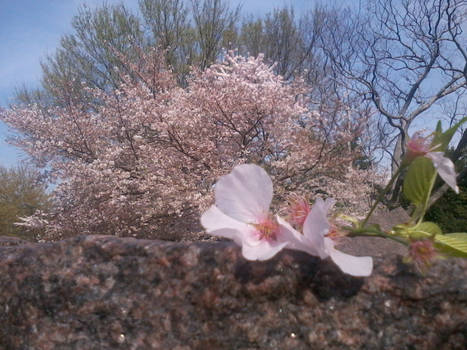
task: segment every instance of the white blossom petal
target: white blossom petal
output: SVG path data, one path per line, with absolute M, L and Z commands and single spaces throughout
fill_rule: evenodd
M 242 238 L 242 244 L 245 244 L 251 247 L 254 247 L 260 245 L 262 241 L 260 239 L 260 233 L 255 228 L 250 225 L 247 225 L 247 228 L 243 231 Z
M 318 256 L 320 256 L 323 260 L 327 255 L 325 251 L 324 240 L 324 236 L 327 234 L 330 227 L 329 222 L 327 218 L 327 213 L 334 203 L 334 200 L 330 199 L 324 201 L 320 198 L 318 198 L 313 205 L 311 210 L 306 219 L 303 226 L 303 233 L 307 240 L 309 245 L 311 245 L 311 249 L 315 249 Z
M 449 158 L 445 157 L 443 152 L 430 152 L 426 154 L 426 157 L 432 160 L 434 166 L 437 170 L 440 177 L 444 180 L 446 184 L 452 188 L 458 195 L 459 189 L 456 183 L 456 178 L 457 176 L 453 162 Z
M 345 273 L 353 276 L 360 277 L 370 276 L 372 272 L 373 266 L 373 259 L 370 257 L 359 257 L 347 254 L 340 251 L 334 248 L 334 244 L 332 240 L 328 238 L 325 238 L 326 249 L 334 263 Z
M 237 220 L 247 223 L 255 223 L 265 215 L 267 215 L 273 194 L 273 187 L 271 179 L 265 171 L 259 166 L 252 164 L 244 164 L 235 167 L 230 174 L 221 177 L 215 185 L 215 190 L 216 206 L 225 214 Z
M 215 187 L 216 204 L 203 214 L 200 221 L 209 234 L 232 239 L 242 247 L 242 255 L 249 260 L 266 260 L 271 258 L 281 250 L 293 242 L 309 253 L 311 249 L 305 249 L 301 241 L 304 237 L 280 217 L 272 218 L 269 213 L 269 206 L 272 199 L 272 181 L 263 169 L 253 164 L 236 166 L 230 174 L 220 178 Z
M 286 221 L 279 216 L 276 216 L 278 222 L 280 226 L 280 232 L 281 238 L 288 241 L 289 243 L 287 246 L 288 249 L 302 251 L 314 256 L 319 256 L 321 255 L 317 249 L 313 245 L 307 237 L 297 231 Z
M 271 242 L 263 240 L 257 245 L 253 247 L 245 243 L 242 244 L 242 253 L 246 260 L 267 260 L 271 258 L 284 248 L 287 246 L 288 242 L 284 242 L 274 241 Z
M 211 206 L 201 217 L 201 225 L 205 228 L 206 232 L 212 235 L 226 238 L 234 240 L 238 245 L 241 245 L 243 241 L 243 235 L 247 234 L 251 229 L 248 225 L 242 222 L 236 220 L 226 215 L 215 206 Z
M 300 243 L 304 240 L 303 239 L 304 236 L 293 228 L 288 222 L 278 215 L 276 215 L 276 219 L 279 225 L 280 233 L 279 232 L 280 238 L 281 240 L 285 240 L 290 242 L 292 243 L 297 242 L 295 243 Z

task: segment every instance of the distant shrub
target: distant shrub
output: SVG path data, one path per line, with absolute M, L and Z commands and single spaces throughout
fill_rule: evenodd
M 49 197 L 46 191 L 46 185 L 40 179 L 40 175 L 37 170 L 29 166 L 23 165 L 11 168 L 0 167 L 0 235 L 9 236 L 17 236 L 26 239 L 34 239 L 33 234 L 27 231 L 22 227 L 14 224 L 20 221 L 21 217 L 30 216 L 38 210 L 44 210 L 48 208 L 50 204 Z

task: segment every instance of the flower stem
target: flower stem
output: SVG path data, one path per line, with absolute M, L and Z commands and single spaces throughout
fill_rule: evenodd
M 369 227 L 356 229 L 357 228 L 347 227 L 343 227 L 350 232 L 348 236 L 351 237 L 363 236 L 370 237 L 379 237 L 387 239 L 390 239 L 406 246 L 408 246 L 408 242 L 401 238 L 390 234 L 388 234 L 377 229 Z

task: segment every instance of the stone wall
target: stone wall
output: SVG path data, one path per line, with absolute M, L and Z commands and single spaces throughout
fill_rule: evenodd
M 58 242 L 0 247 L 0 349 L 204 349 L 465 349 L 467 340 L 467 262 L 462 260 L 446 260 L 437 262 L 426 276 L 421 276 L 410 266 L 403 264 L 397 253 L 375 257 L 375 273 L 369 278 L 354 278 L 343 274 L 329 260 L 323 261 L 299 252 L 285 251 L 267 262 L 248 262 L 242 258 L 239 248 L 230 242 L 177 243 L 105 236 L 81 236 Z

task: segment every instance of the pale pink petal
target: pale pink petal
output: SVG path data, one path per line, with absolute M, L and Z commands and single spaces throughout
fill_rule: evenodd
M 288 242 L 281 242 L 275 241 L 271 242 L 263 240 L 257 245 L 253 247 L 248 245 L 244 242 L 242 245 L 242 253 L 246 260 L 267 260 L 271 258 L 275 255 L 281 250 L 287 246 Z
M 330 226 L 327 217 L 327 213 L 334 203 L 333 199 L 328 199 L 324 202 L 321 198 L 317 198 L 316 202 L 313 204 L 312 208 L 305 221 L 303 228 L 303 233 L 311 247 L 316 250 L 317 255 L 322 258 L 326 257 L 324 242 L 324 237 L 328 232 Z
M 304 237 L 301 233 L 295 230 L 288 222 L 278 215 L 276 215 L 276 219 L 279 225 L 280 232 L 279 235 L 279 239 L 281 240 L 288 241 L 292 243 L 296 242 L 299 243 L 303 241 L 303 237 Z
M 322 206 L 324 210 L 326 213 L 327 214 L 332 207 L 333 207 L 336 202 L 335 200 L 331 198 L 327 198 L 324 202 Z M 319 199 L 321 199 L 320 197 Z
M 273 194 L 273 187 L 271 179 L 265 171 L 259 166 L 252 164 L 243 164 L 235 167 L 230 174 L 221 177 L 215 185 L 215 195 L 217 207 L 225 214 L 233 218 L 246 223 L 255 223 L 267 214 L 269 209 Z
M 212 235 L 226 238 L 234 240 L 237 244 L 241 245 L 243 241 L 243 236 L 247 234 L 252 230 L 250 226 L 242 222 L 236 220 L 226 215 L 215 206 L 211 206 L 201 217 L 201 225 L 205 228 L 206 232 Z
M 426 154 L 426 157 L 432 160 L 434 166 L 437 170 L 439 175 L 445 182 L 449 186 L 458 194 L 459 193 L 459 189 L 456 183 L 456 176 L 455 168 L 453 162 L 449 158 L 445 157 L 443 152 L 430 152 Z
M 247 228 L 242 235 L 242 244 L 245 244 L 251 246 L 249 247 L 254 247 L 260 245 L 262 241 L 260 239 L 260 233 L 252 226 L 247 224 Z
M 334 244 L 331 239 L 325 238 L 326 249 L 334 263 L 345 273 L 350 275 L 359 277 L 370 276 L 372 272 L 373 266 L 373 259 L 370 257 L 359 257 L 347 254 L 340 251 L 334 248 Z
M 288 249 L 296 250 L 305 252 L 311 255 L 320 256 L 320 254 L 316 248 L 312 244 L 310 240 L 302 234 L 297 231 L 286 221 L 279 216 L 276 216 L 278 222 L 280 226 L 280 233 L 281 239 L 288 241 L 289 243 L 287 246 Z

